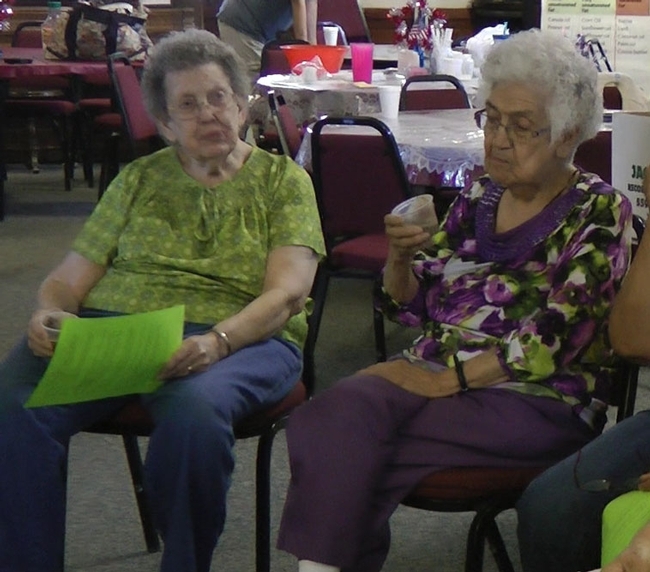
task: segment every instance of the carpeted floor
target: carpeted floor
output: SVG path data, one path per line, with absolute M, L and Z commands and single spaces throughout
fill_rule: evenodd
M 72 192 L 63 191 L 62 175 L 58 167 L 46 167 L 38 174 L 32 174 L 19 166 L 12 166 L 7 184 L 7 215 L 0 228 L 0 357 L 5 355 L 23 332 L 32 309 L 35 292 L 41 280 L 60 259 L 94 205 L 96 192 L 77 180 Z M 153 572 L 157 570 L 159 554 L 146 554 L 120 438 L 82 434 L 73 439 L 70 448 L 66 569 L 77 572 Z M 334 280 L 331 285 L 316 354 L 317 391 L 321 390 L 337 379 L 373 361 L 372 323 L 369 284 L 356 280 Z M 471 514 L 431 514 L 401 506 L 392 520 L 393 544 L 385 570 L 389 572 L 463 571 L 464 547 Z M 223 572 L 252 572 L 254 568 L 254 471 L 255 441 L 243 441 L 236 445 L 237 463 L 228 505 L 229 514 L 225 530 L 214 558 L 213 570 Z M 275 534 L 288 479 L 287 458 L 284 437 L 281 433 L 276 441 L 273 457 L 273 499 L 272 514 Z M 499 518 L 508 549 L 516 557 L 515 514 L 511 510 Z M 388 338 L 391 352 L 407 344 L 413 333 L 388 325 Z M 272 572 L 289 572 L 296 569 L 293 558 L 273 549 Z M 645 379 L 638 402 L 640 409 L 650 403 Z M 485 571 L 492 572 L 497 568 L 487 553 Z

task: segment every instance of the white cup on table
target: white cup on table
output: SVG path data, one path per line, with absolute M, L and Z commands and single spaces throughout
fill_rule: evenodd
M 399 113 L 399 109 L 401 90 L 401 85 L 382 85 L 378 87 L 381 111 L 381 115 L 387 118 L 397 118 Z

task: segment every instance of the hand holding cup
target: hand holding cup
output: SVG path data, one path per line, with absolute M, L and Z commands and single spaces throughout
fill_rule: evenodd
M 72 313 L 61 310 L 56 310 L 49 309 L 35 311 L 30 321 L 28 335 L 28 344 L 36 356 L 48 357 L 52 355 L 56 343 L 60 334 L 63 321 L 68 319 L 77 318 L 78 316 Z

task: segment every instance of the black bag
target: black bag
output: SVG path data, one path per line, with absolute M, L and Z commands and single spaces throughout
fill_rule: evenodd
M 124 3 L 96 7 L 81 2 L 70 11 L 62 12 L 56 22 L 51 44 L 46 47 L 46 57 L 71 60 L 105 60 L 111 54 L 120 52 L 130 59 L 144 59 L 149 49 L 153 45 L 145 30 L 147 12 L 140 8 L 140 16 L 128 14 Z

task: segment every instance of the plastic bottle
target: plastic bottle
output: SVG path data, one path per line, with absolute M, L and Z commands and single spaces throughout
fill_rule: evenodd
M 47 4 L 48 12 L 47 16 L 41 26 L 41 32 L 42 44 L 44 52 L 44 57 L 47 59 L 58 59 L 57 56 L 48 51 L 48 47 L 53 47 L 57 25 L 57 21 L 62 17 L 61 2 L 57 0 L 49 0 Z

